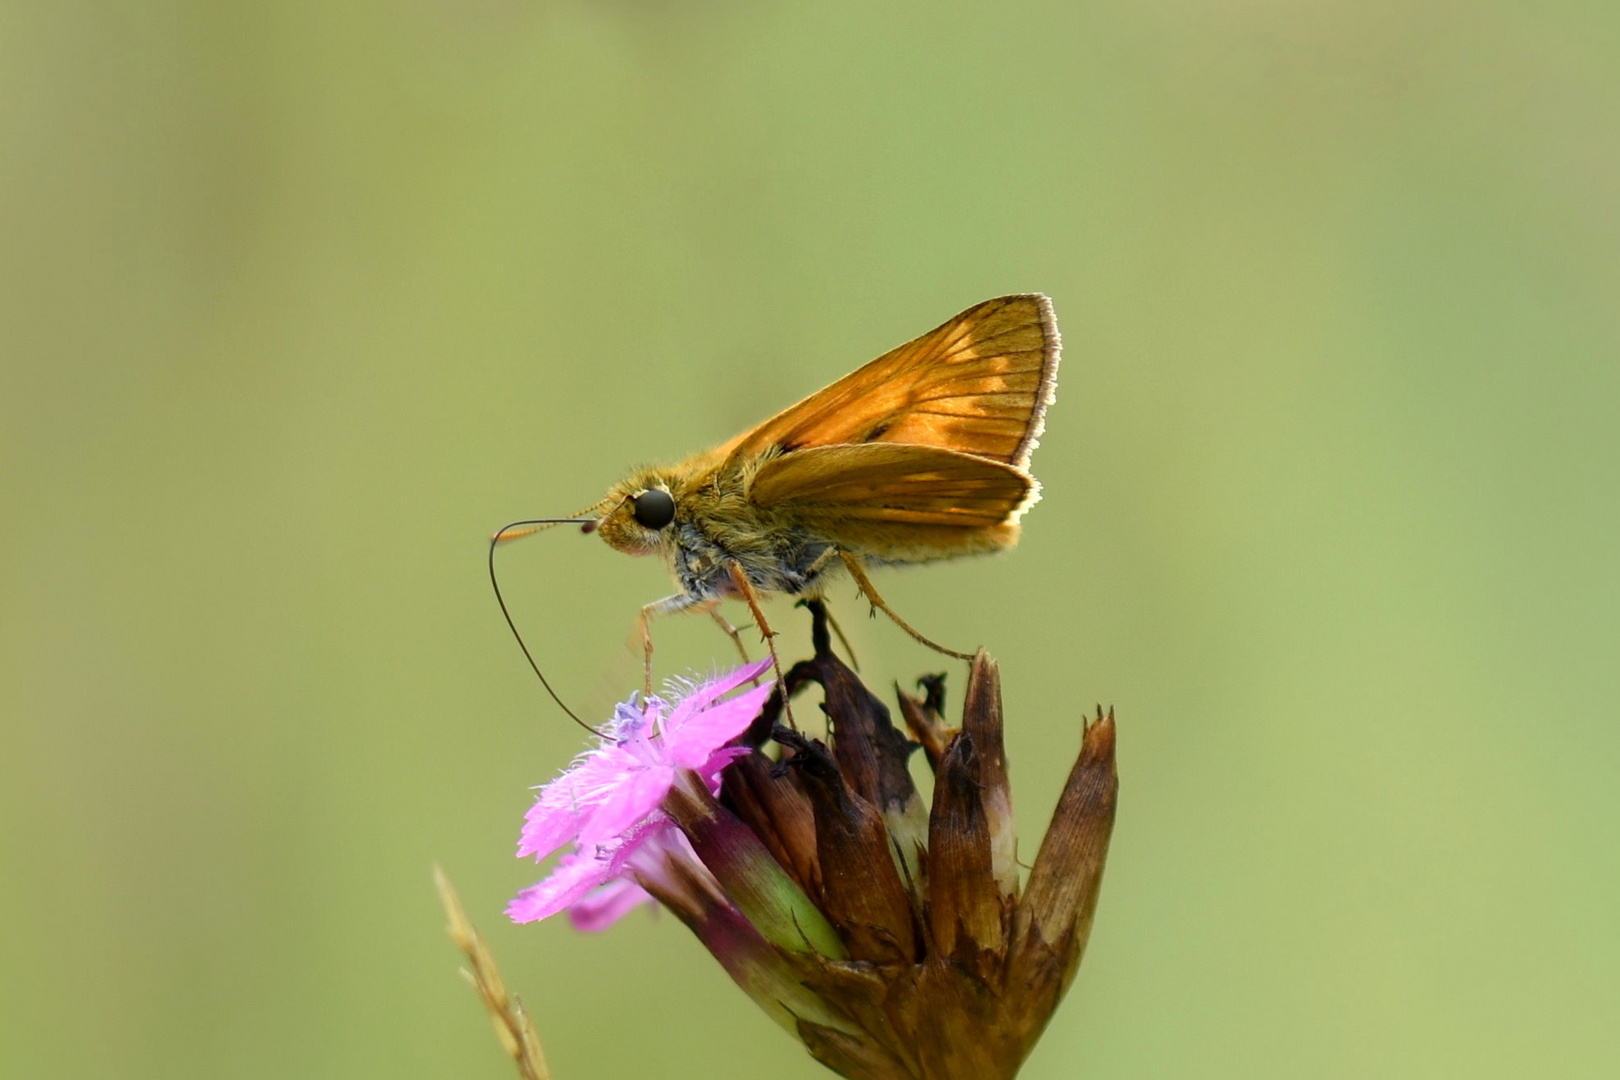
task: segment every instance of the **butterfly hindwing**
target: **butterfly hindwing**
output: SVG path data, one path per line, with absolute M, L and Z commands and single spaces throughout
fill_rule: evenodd
M 1038 486 L 1032 478 L 1014 467 L 980 457 L 925 446 L 875 443 L 811 448 L 773 458 L 760 467 L 748 490 L 749 500 L 764 509 L 785 510 L 806 522 L 883 522 L 974 529 L 1012 522 L 1034 498 Z

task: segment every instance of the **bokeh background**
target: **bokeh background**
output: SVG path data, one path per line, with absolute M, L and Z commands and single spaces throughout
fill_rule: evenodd
M 941 641 L 988 644 L 1005 662 L 1015 788 L 1031 853 L 1094 702 L 1114 703 L 1121 719 L 1122 811 L 1091 954 L 1025 1077 L 1610 1077 L 1620 1072 L 1620 631 L 1620 24 L 1611 5 L 1434 0 L 939 4 L 534 2 L 19 2 L 0 7 L 0 1069 L 4 1077 L 505 1077 L 511 1074 L 445 940 L 428 870 L 442 860 L 539 1023 L 558 1077 L 814 1078 L 825 1074 L 748 1003 L 674 920 L 636 917 L 602 937 L 504 922 L 500 907 L 538 871 L 511 858 L 522 810 L 580 743 L 523 667 L 484 581 L 483 537 L 506 519 L 576 511 L 635 462 L 675 457 L 721 439 L 983 297 L 1029 289 L 1053 295 L 1067 342 L 1060 396 L 1034 465 L 1047 490 L 1015 554 L 881 578 L 895 606 Z M 566 695 L 597 714 L 638 680 L 626 640 L 635 606 L 669 591 L 660 567 L 559 532 L 502 553 L 517 618 Z M 941 665 L 840 593 L 868 674 L 880 686 Z M 724 661 L 727 644 L 700 618 L 660 629 L 666 671 Z

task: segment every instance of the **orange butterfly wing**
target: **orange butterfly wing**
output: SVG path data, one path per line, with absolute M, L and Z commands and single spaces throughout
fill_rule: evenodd
M 891 561 L 914 562 L 1009 547 L 1017 540 L 1019 514 L 1038 497 L 1038 483 L 1017 467 L 987 458 L 928 446 L 882 443 L 812 447 L 766 460 L 752 479 L 747 497 L 759 507 L 791 514 L 796 521 L 845 550 Z
M 1004 296 L 975 305 L 931 332 L 893 350 L 720 447 L 716 453 L 730 462 L 776 450 L 789 452 L 808 447 L 873 443 L 905 444 L 953 450 L 1024 468 L 1043 428 L 1044 414 L 1054 395 L 1061 343 L 1049 299 L 1042 294 Z

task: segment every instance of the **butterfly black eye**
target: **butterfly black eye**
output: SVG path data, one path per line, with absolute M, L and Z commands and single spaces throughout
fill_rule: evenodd
M 655 488 L 643 492 L 632 498 L 633 515 L 638 524 L 652 530 L 661 530 L 673 521 L 675 514 L 675 503 L 669 492 Z

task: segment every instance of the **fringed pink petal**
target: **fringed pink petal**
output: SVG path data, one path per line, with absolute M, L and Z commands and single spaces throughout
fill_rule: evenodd
M 507 909 L 515 921 L 533 921 L 583 904 L 574 921 L 605 928 L 641 899 L 617 886 L 596 896 L 594 892 L 625 878 L 627 860 L 645 845 L 656 849 L 677 834 L 660 808 L 681 770 L 696 770 L 713 793 L 718 793 L 720 772 L 746 749 L 726 747 L 756 718 L 771 692 L 770 685 L 754 688 L 723 702 L 721 697 L 769 670 L 769 660 L 745 666 L 696 687 L 672 709 L 656 697 L 641 705 L 633 700 L 618 707 L 608 732 L 594 748 L 581 755 L 565 773 L 544 786 L 525 818 L 518 855 L 543 858 L 572 841 L 575 849 L 563 857 L 544 880 L 520 893 Z
M 568 907 L 569 920 L 575 928 L 587 932 L 597 932 L 607 929 L 637 907 L 644 905 L 656 906 L 657 901 L 639 885 L 627 878 L 619 878 L 598 887 Z
M 759 714 L 775 685 L 769 683 L 740 694 L 731 699 L 694 714 L 678 727 L 672 723 L 666 736 L 674 764 L 682 768 L 696 769 L 708 761 L 713 752 L 742 734 Z

